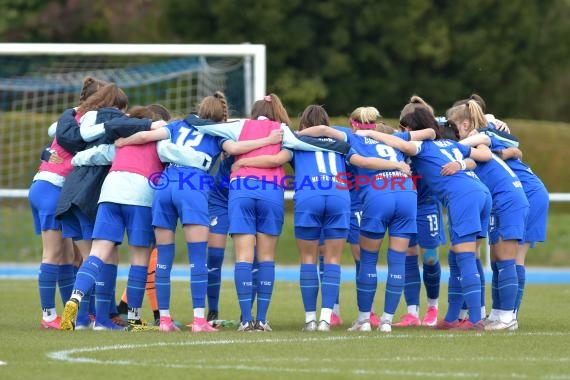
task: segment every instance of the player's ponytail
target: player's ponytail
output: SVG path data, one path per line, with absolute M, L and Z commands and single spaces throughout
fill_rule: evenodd
M 207 119 L 217 122 L 226 122 L 228 118 L 228 106 L 226 98 L 224 92 L 217 91 L 214 95 L 205 97 L 200 103 L 198 109 L 198 115 L 200 118 Z

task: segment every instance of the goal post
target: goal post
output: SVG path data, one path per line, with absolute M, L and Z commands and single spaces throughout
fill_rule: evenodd
M 27 190 L 39 165 L 41 149 L 50 141 L 48 128 L 64 110 L 76 106 L 84 77 L 91 76 L 116 84 L 127 93 L 130 106 L 160 103 L 167 107 L 173 116 L 182 117 L 194 110 L 201 99 L 219 90 L 225 92 L 230 109 L 230 117 L 244 117 L 248 115 L 255 100 L 263 98 L 266 90 L 266 47 L 260 44 L 70 44 L 45 43 L 0 43 L 0 240 L 6 244 L 8 249 L 24 254 L 30 251 L 41 254 L 39 239 L 29 239 L 33 234 L 31 214 L 27 202 Z

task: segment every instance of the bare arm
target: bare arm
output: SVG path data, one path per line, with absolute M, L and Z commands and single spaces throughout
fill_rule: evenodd
M 475 147 L 479 145 L 483 145 L 490 146 L 491 142 L 490 137 L 482 133 L 478 133 L 476 134 L 468 137 L 460 141 L 461 144 L 468 146 Z
M 515 159 L 522 159 L 523 155 L 522 151 L 519 149 L 514 147 L 510 147 L 502 150 L 496 151 L 495 152 L 502 160 Z
M 377 170 L 399 170 L 403 172 L 408 175 L 411 175 L 411 170 L 409 165 L 404 162 L 392 161 L 374 157 L 365 157 L 357 154 L 353 154 L 348 161 L 352 164 L 366 169 Z
M 411 140 L 415 141 L 432 140 L 436 138 L 436 134 L 434 129 L 430 128 L 414 131 L 409 131 Z
M 269 168 L 278 167 L 283 165 L 288 162 L 292 159 L 291 153 L 287 150 L 284 149 L 274 155 L 262 155 L 254 157 L 248 157 L 240 159 L 233 164 L 231 170 L 233 172 L 244 166 L 263 168 Z
M 164 140 L 170 137 L 169 129 L 165 128 L 151 130 L 138 132 L 128 137 L 124 138 L 118 138 L 115 142 L 115 146 L 122 147 L 128 145 L 140 145 L 155 141 Z
M 469 157 L 475 160 L 475 161 L 484 162 L 488 161 L 492 159 L 492 153 L 490 149 L 485 145 L 481 144 L 482 145 L 479 145 L 475 148 L 471 148 L 471 149 Z
M 237 155 L 244 154 L 256 149 L 269 145 L 281 143 L 283 136 L 283 132 L 280 128 L 275 130 L 271 131 L 269 136 L 263 138 L 252 140 L 247 140 L 235 142 L 231 140 L 227 140 L 223 143 L 222 147 L 228 154 L 233 155 Z
M 346 135 L 342 132 L 327 126 L 321 125 L 319 126 L 315 126 L 308 128 L 302 130 L 298 132 L 300 136 L 321 137 L 328 137 L 333 138 L 337 140 L 344 141 L 346 140 Z
M 452 161 L 454 162 L 450 162 L 443 166 L 441 171 L 441 175 L 446 176 L 452 175 L 458 172 L 459 171 L 464 170 L 463 167 L 462 163 L 459 161 Z M 463 160 L 465 165 L 465 170 L 473 170 L 475 169 L 477 165 L 475 161 L 471 158 L 467 158 Z
M 369 130 L 361 130 L 356 132 L 358 135 L 371 138 L 375 140 L 397 149 L 404 153 L 408 155 L 417 155 L 417 147 L 414 143 L 406 141 L 396 136 L 375 131 Z

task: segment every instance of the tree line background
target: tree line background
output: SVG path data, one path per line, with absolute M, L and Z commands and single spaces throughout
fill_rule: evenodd
M 569 121 L 570 112 L 570 0 L 337 0 L 317 1 L 295 0 L 90 0 L 2 0 L 0 4 L 0 39 L 5 42 L 144 43 L 244 43 L 265 44 L 267 48 L 268 90 L 281 96 L 291 115 L 297 115 L 308 103 L 324 104 L 331 115 L 345 115 L 358 105 L 375 105 L 386 117 L 397 117 L 403 104 L 415 93 L 425 97 L 441 114 L 455 100 L 467 97 L 473 92 L 481 94 L 487 102 L 489 111 L 503 117 Z

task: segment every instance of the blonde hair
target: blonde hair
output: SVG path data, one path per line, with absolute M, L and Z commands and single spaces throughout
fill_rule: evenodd
M 414 110 L 421 107 L 426 109 L 429 110 L 434 117 L 435 119 L 435 115 L 433 107 L 427 103 L 424 99 L 417 95 L 412 95 L 409 101 L 409 103 L 405 105 L 401 111 L 400 116 L 400 120 L 406 115 L 410 113 L 414 112 Z
M 209 119 L 218 122 L 226 122 L 228 119 L 228 107 L 227 100 L 224 93 L 220 91 L 216 91 L 214 95 L 205 97 L 200 103 L 198 109 L 198 117 L 205 119 Z
M 251 119 L 256 119 L 261 116 L 266 117 L 271 120 L 279 122 L 284 123 L 289 126 L 292 124 L 287 113 L 287 112 L 280 99 L 276 94 L 272 93 L 271 94 L 264 96 L 264 98 L 255 102 L 252 107 L 251 114 Z
M 376 123 L 377 119 L 381 117 L 380 113 L 377 108 L 370 106 L 366 107 L 358 107 L 351 113 L 349 117 L 351 120 L 355 120 L 361 123 L 369 124 Z
M 487 125 L 487 121 L 481 108 L 477 101 L 473 100 L 468 100 L 466 103 L 454 106 L 447 110 L 446 115 L 448 120 L 456 121 L 457 122 L 461 122 L 468 119 L 470 123 L 469 132 L 475 129 L 483 128 Z

